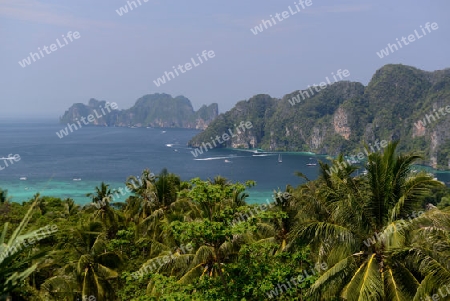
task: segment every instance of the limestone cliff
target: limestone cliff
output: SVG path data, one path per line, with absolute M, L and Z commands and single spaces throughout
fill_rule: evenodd
M 208 106 L 204 105 L 198 111 L 194 111 L 190 100 L 182 96 L 174 97 L 167 94 L 153 94 L 143 96 L 137 100 L 134 106 L 128 109 L 117 110 L 106 114 L 101 118 L 95 120 L 91 125 L 115 126 L 144 127 L 169 127 L 199 129 L 205 129 L 212 120 L 218 116 L 218 105 L 214 103 Z M 60 119 L 60 123 L 73 123 L 82 116 L 87 116 L 105 105 L 106 101 L 98 101 L 92 98 L 87 105 L 79 103 L 72 106 Z
M 438 168 L 448 168 L 450 163 L 450 113 L 428 123 L 425 116 L 450 105 L 450 69 L 429 72 L 402 65 L 386 65 L 376 72 L 367 86 L 354 82 L 338 82 L 328 86 L 320 92 L 292 106 L 288 100 L 299 94 L 299 90 L 286 95 L 281 99 L 273 98 L 268 95 L 257 95 L 246 101 L 241 101 L 231 110 L 221 115 L 209 125 L 207 129 L 192 139 L 188 145 L 198 146 L 212 136 L 220 135 L 241 121 L 251 121 L 255 126 L 242 136 L 232 139 L 222 146 L 232 147 L 261 148 L 271 151 L 304 151 L 335 155 L 339 153 L 352 154 L 360 150 L 365 143 L 369 144 L 377 140 L 400 140 L 399 151 L 416 151 L 425 157 L 424 163 Z

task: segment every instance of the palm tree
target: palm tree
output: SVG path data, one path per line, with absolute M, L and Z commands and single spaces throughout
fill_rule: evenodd
M 63 251 L 69 249 L 75 250 L 79 256 L 78 260 L 68 263 L 57 271 L 57 275 L 46 280 L 42 286 L 46 299 L 54 298 L 57 300 L 67 298 L 63 300 L 72 300 L 76 297 L 93 296 L 99 301 L 104 301 L 115 300 L 114 289 L 111 284 L 110 281 L 118 277 L 117 269 L 119 268 L 122 261 L 121 257 L 115 252 L 110 252 L 106 250 L 106 236 L 102 233 L 103 229 L 103 225 L 99 222 L 81 220 L 78 228 L 73 230 L 72 234 L 75 240 L 70 240 L 68 244 L 60 245 L 59 248 Z
M 67 198 L 64 202 L 65 211 L 65 215 L 68 217 L 75 215 L 79 212 L 80 206 L 76 204 L 74 200 L 70 198 Z
M 245 187 L 255 185 L 252 181 L 247 182 L 246 186 L 240 183 L 234 184 L 229 183 L 226 179 L 219 177 L 214 180 L 202 181 L 198 178 L 191 180 L 191 189 L 182 192 L 176 203 L 189 202 L 196 208 L 188 211 L 195 212 L 194 219 L 188 223 L 178 220 L 170 224 L 175 237 L 183 241 L 190 241 L 197 247 L 191 252 L 184 254 L 177 252 L 167 259 L 168 251 L 163 252 L 158 256 L 150 259 L 140 268 L 144 271 L 156 266 L 156 272 L 178 277 L 178 282 L 182 284 L 190 283 L 200 277 L 220 277 L 226 291 L 227 286 L 223 272 L 224 264 L 236 259 L 241 245 L 252 240 L 252 236 L 246 231 L 234 233 L 230 222 L 234 212 L 238 207 L 235 201 L 240 205 L 245 204 Z M 155 289 L 151 281 L 148 288 L 156 297 L 159 293 Z M 163 265 L 154 265 L 163 258 L 167 258 Z
M 157 177 L 147 169 L 142 172 L 141 178 L 132 176 L 128 178 L 126 184 L 128 188 L 133 194 L 127 200 L 127 204 L 125 210 L 125 216 L 136 224 L 136 245 L 142 246 L 142 252 L 147 254 L 150 258 L 154 258 L 165 252 L 166 253 L 178 245 L 170 228 L 170 223 L 175 220 L 189 221 L 198 216 L 199 212 L 195 205 L 185 199 L 178 199 L 177 193 L 181 188 L 189 186 L 185 183 L 181 183 L 180 178 L 173 174 L 168 173 L 165 168 Z
M 129 177 L 126 184 L 134 195 L 128 197 L 125 212 L 128 219 L 133 219 L 138 226 L 136 235 L 141 236 L 150 236 L 152 240 L 163 243 L 168 243 L 171 239 L 168 231 L 168 227 L 163 227 L 163 225 L 167 225 L 175 219 L 184 218 L 180 211 L 190 206 L 185 202 L 179 202 L 177 196 L 182 184 L 180 178 L 173 174 L 169 173 L 164 168 L 159 175 L 155 177 L 148 169 L 143 171 L 140 181 L 137 177 Z
M 180 189 L 181 182 L 180 177 L 176 175 L 168 172 L 166 168 L 164 168 L 157 177 L 157 179 L 155 183 L 156 193 L 159 203 L 164 207 L 170 206 L 174 202 L 175 202 L 177 198 L 177 194 Z
M 42 251 L 35 252 L 30 250 L 32 246 L 25 242 L 32 243 L 35 241 L 46 238 L 53 234 L 52 232 L 41 228 L 24 234 L 26 228 L 32 217 L 33 210 L 39 205 L 39 194 L 37 194 L 29 209 L 19 225 L 14 231 L 7 241 L 6 236 L 9 224 L 5 223 L 3 230 L 0 237 L 0 294 L 9 294 L 16 288 L 22 285 L 24 280 L 35 271 L 46 253 Z M 24 251 L 28 251 L 27 255 L 23 256 Z
M 99 188 L 98 185 L 95 189 L 95 193 L 87 193 L 86 196 L 91 198 L 93 203 L 95 204 L 97 208 L 102 206 L 105 201 L 110 201 L 112 196 L 114 192 L 109 187 L 109 185 L 102 182 Z
M 433 292 L 433 285 L 437 286 L 450 278 L 448 259 L 439 269 L 431 270 L 444 260 L 437 258 L 438 253 L 426 252 L 417 246 L 419 237 L 429 231 L 425 226 L 433 227 L 436 236 L 442 235 L 450 220 L 449 215 L 441 212 L 429 212 L 404 222 L 413 212 L 420 210 L 421 198 L 433 188 L 442 184 L 425 174 L 411 174 L 411 165 L 421 157 L 412 154 L 396 156 L 395 152 L 398 142 L 392 142 L 386 148 L 383 153 L 369 153 L 367 165 L 368 176 L 352 177 L 353 168 L 349 166 L 335 173 L 329 173 L 329 166 L 321 164 L 322 171 L 316 186 L 308 183 L 301 188 L 309 194 L 308 199 L 312 202 L 300 211 L 297 216 L 299 223 L 291 235 L 295 243 L 304 239 L 310 244 L 318 262 L 325 261 L 331 268 L 322 274 L 308 292 L 312 300 L 332 300 L 338 296 L 345 300 L 419 300 L 420 297 Z
M 157 192 L 155 188 L 155 176 L 146 168 L 142 173 L 141 177 L 130 176 L 126 181 L 126 185 L 133 195 L 128 198 L 126 202 L 125 213 L 127 220 L 133 220 L 137 225 L 151 215 L 153 211 L 156 207 L 157 198 Z
M 257 224 L 257 235 L 261 238 L 260 242 L 270 242 L 279 244 L 279 248 L 276 252 L 281 252 L 285 250 L 288 244 L 289 234 L 295 225 L 296 220 L 295 217 L 299 209 L 299 203 L 298 199 L 292 196 L 293 187 L 287 186 L 285 192 L 275 191 L 273 196 L 275 201 L 275 206 L 268 211 L 269 217 L 262 218 Z
M 114 295 L 114 290 L 109 281 L 110 280 L 118 277 L 118 273 L 114 270 L 118 268 L 121 261 L 120 257 L 115 252 L 106 252 L 106 242 L 105 237 L 99 235 L 92 246 L 89 253 L 81 256 L 78 262 L 76 270 L 78 279 L 82 284 L 82 296 L 96 296 L 96 300 L 112 300 Z
M 111 197 L 115 191 L 111 191 L 108 185 L 102 182 L 100 187 L 96 187 L 96 192 L 86 194 L 86 196 L 91 197 L 93 203 L 96 208 L 96 212 L 94 214 L 94 219 L 100 219 L 103 223 L 107 230 L 107 235 L 108 239 L 114 238 L 116 233 L 118 229 L 118 222 L 122 219 L 120 215 L 111 205 Z

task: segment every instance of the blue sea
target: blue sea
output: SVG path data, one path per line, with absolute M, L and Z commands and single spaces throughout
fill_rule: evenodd
M 248 190 L 250 197 L 246 200 L 250 203 L 261 203 L 271 199 L 274 190 L 284 190 L 287 184 L 297 186 L 305 181 L 295 175 L 295 171 L 301 171 L 311 180 L 318 177 L 318 166 L 306 166 L 307 163 L 315 162 L 326 158 L 309 153 L 281 153 L 282 163 L 278 163 L 279 153 L 255 153 L 243 150 L 225 149 L 215 149 L 205 152 L 196 158 L 191 152 L 195 149 L 187 147 L 187 143 L 199 130 L 152 128 L 101 127 L 82 127 L 61 139 L 55 134 L 65 127 L 52 120 L 27 121 L 0 121 L 0 157 L 20 155 L 20 160 L 6 167 L 5 160 L 0 160 L 0 184 L 0 188 L 8 190 L 8 194 L 16 203 L 28 200 L 38 193 L 42 195 L 73 199 L 80 204 L 85 204 L 91 201 L 85 194 L 95 191 L 95 187 L 100 185 L 102 181 L 110 185 L 112 189 L 124 188 L 126 179 L 131 175 L 138 176 L 147 168 L 156 175 L 164 168 L 186 180 L 196 177 L 207 179 L 220 175 L 234 182 L 239 181 L 254 180 L 258 184 Z M 439 179 L 446 182 L 450 181 L 450 173 L 436 173 Z M 123 195 L 116 201 L 125 201 L 127 195 Z

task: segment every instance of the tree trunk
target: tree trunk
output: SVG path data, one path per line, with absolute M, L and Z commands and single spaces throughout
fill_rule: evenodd
M 229 294 L 227 284 L 225 280 L 224 276 L 222 272 L 221 267 L 220 252 L 218 248 L 214 248 L 216 249 L 216 255 L 218 267 L 218 272 L 219 274 L 225 289 L 227 296 Z

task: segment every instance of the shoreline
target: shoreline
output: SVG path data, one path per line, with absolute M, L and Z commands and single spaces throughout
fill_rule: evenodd
M 252 149 L 229 148 L 222 148 L 220 149 L 235 151 L 240 151 L 253 153 L 270 154 L 281 154 L 302 155 L 307 155 L 319 157 L 330 158 L 334 159 L 338 157 L 338 155 L 334 156 L 327 154 L 318 154 L 311 152 L 304 152 L 282 151 L 268 151 L 260 148 Z M 436 169 L 428 165 L 422 164 L 414 164 L 413 167 L 418 167 L 424 169 L 428 169 L 436 173 L 449 173 L 450 175 L 450 168 L 448 169 Z M 346 154 L 344 157 L 348 157 Z
M 20 204 L 27 201 L 31 200 L 35 194 L 39 193 L 41 197 L 50 197 L 59 198 L 62 200 L 69 198 L 73 199 L 75 203 L 82 206 L 91 202 L 90 198 L 85 195 L 88 193 L 92 193 L 95 191 L 95 187 L 100 185 L 101 180 L 83 180 L 79 181 L 67 180 L 60 180 L 50 181 L 44 179 L 40 180 L 29 180 L 23 181 L 19 180 L 7 181 L 2 181 L 1 189 L 8 192 L 7 196 L 11 198 L 11 202 Z M 246 200 L 248 204 L 259 204 L 272 197 L 273 191 L 275 188 L 269 190 L 262 188 L 258 190 L 256 186 L 246 190 L 249 196 Z M 125 182 L 108 181 L 102 180 L 107 184 L 111 190 L 122 188 L 125 186 Z M 129 192 L 114 199 L 114 202 L 124 202 L 130 194 Z

